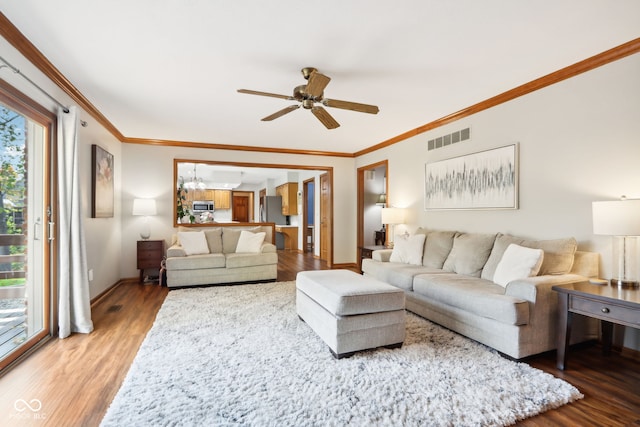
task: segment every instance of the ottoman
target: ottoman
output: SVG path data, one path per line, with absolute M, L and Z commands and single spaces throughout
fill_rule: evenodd
M 372 278 L 366 277 L 349 270 L 319 270 L 298 272 L 296 279 L 296 308 L 298 316 L 310 326 L 314 331 L 329 347 L 335 358 L 349 357 L 357 351 L 379 347 L 397 348 L 401 347 L 405 337 L 405 295 L 403 290 Z

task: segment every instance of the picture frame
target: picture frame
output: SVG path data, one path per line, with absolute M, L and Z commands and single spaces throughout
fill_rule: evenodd
M 93 143 L 92 148 L 92 191 L 91 218 L 108 218 L 114 216 L 114 177 L 113 173 L 114 163 L 114 159 L 113 155 L 104 149 Z
M 425 164 L 425 210 L 486 209 L 484 210 L 518 209 L 518 170 L 519 166 L 518 153 L 518 143 Z

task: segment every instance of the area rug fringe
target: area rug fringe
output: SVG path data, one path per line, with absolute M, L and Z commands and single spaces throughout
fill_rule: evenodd
M 167 296 L 124 381 L 102 422 L 102 426 L 173 426 L 178 425 L 237 426 L 499 426 L 508 425 L 584 397 L 574 386 L 526 364 L 509 361 L 490 349 L 409 313 L 407 317 L 407 338 L 402 349 L 383 349 L 361 352 L 348 359 L 334 360 L 328 348 L 295 313 L 295 281 L 262 284 L 173 290 Z

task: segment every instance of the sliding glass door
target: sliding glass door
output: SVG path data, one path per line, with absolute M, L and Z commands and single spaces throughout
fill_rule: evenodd
M 56 118 L 20 93 L 3 83 L 0 87 L 0 370 L 51 334 L 51 299 L 52 291 L 50 275 L 51 242 L 48 233 L 51 213 L 50 172 L 50 148 Z

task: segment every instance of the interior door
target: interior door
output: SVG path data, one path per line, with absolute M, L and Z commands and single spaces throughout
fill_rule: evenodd
M 232 198 L 232 215 L 233 221 L 244 222 L 249 222 L 250 218 L 249 213 L 250 208 L 249 203 L 249 197 L 245 194 L 238 194 L 234 192 Z
M 51 241 L 47 235 L 48 223 L 52 223 L 50 150 L 55 120 L 53 115 L 19 92 L 0 80 L 0 370 L 5 367 L 50 334 L 53 285 L 50 275 L 50 267 L 54 261 L 51 249 Z
M 331 188 L 329 180 L 329 175 L 325 173 L 320 176 L 320 259 L 327 261 L 331 265 L 330 258 L 331 234 Z

